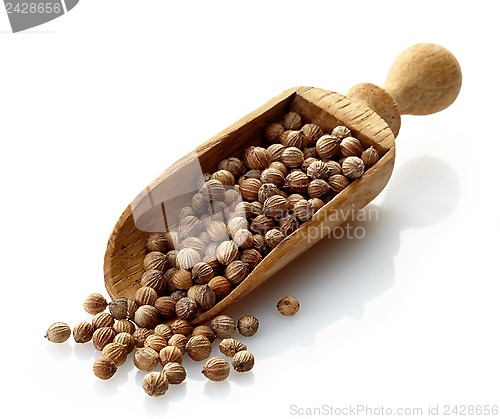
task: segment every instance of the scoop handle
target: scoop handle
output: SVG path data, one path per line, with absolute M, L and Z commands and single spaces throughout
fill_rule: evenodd
M 423 43 L 414 45 L 402 52 L 396 59 L 389 71 L 383 88 L 369 83 L 363 83 L 353 86 L 346 95 L 352 99 L 363 102 L 381 116 L 388 124 L 396 137 L 400 127 L 400 116 L 404 114 L 419 115 L 426 115 L 438 112 L 450 106 L 458 96 L 462 82 L 462 75 L 459 63 L 451 52 L 439 45 Z

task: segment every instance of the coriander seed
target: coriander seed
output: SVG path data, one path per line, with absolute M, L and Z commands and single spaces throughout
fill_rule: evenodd
M 348 156 L 342 164 L 342 170 L 344 175 L 349 179 L 356 179 L 362 176 L 364 172 L 364 165 L 362 160 L 358 157 L 352 156 Z
M 183 239 L 187 237 L 196 236 L 199 234 L 202 229 L 202 224 L 200 220 L 195 216 L 186 216 L 179 222 L 178 229 L 179 239 Z M 224 189 L 223 185 L 220 186 Z M 157 268 L 155 269 L 165 270 Z
M 188 320 L 181 319 L 177 319 L 170 323 L 170 327 L 173 334 L 181 334 L 187 336 L 191 334 L 193 330 L 193 326 L 191 324 Z
M 166 255 L 160 252 L 156 251 L 152 251 L 147 254 L 146 255 L 143 262 L 143 267 L 145 271 L 155 269 L 153 270 L 158 270 L 164 272 L 168 267 L 168 263 Z
M 175 385 L 182 383 L 185 379 L 187 375 L 186 371 L 179 362 L 168 362 L 163 368 L 162 373 L 166 376 L 169 383 Z
M 167 340 L 163 337 L 154 333 L 153 333 L 146 338 L 144 342 L 144 347 L 152 349 L 159 353 L 161 349 L 167 346 Z
M 304 199 L 305 200 L 300 200 L 295 203 L 293 210 L 295 217 L 299 220 L 304 222 L 308 220 L 312 217 L 314 212 L 312 206 L 308 201 Z
M 195 264 L 200 263 L 201 259 L 200 255 L 195 249 L 187 247 L 189 248 L 184 248 L 178 251 L 176 261 L 178 268 L 183 269 L 191 269 Z
M 207 226 L 206 229 L 207 234 L 211 241 L 215 241 L 215 242 L 227 240 L 228 238 L 227 227 L 225 223 L 221 221 L 210 221 Z
M 259 322 L 257 318 L 251 315 L 244 315 L 238 320 L 237 325 L 238 330 L 240 334 L 246 337 L 253 336 L 258 330 L 259 326 Z
M 197 237 L 186 237 L 180 244 L 180 248 L 181 250 L 177 253 L 176 260 L 176 265 L 178 265 L 178 262 L 180 251 L 186 249 L 186 248 L 191 249 L 197 252 L 199 257 L 199 255 L 204 253 L 206 245 L 205 244 L 201 238 Z M 197 257 L 194 254 L 190 256 Z M 203 232 L 199 234 L 201 235 L 205 232 Z M 182 253 L 181 256 L 183 256 Z
M 321 179 L 313 179 L 310 183 L 308 187 L 308 193 L 311 198 L 320 198 L 320 199 L 324 197 L 331 191 L 331 187 L 329 185 L 325 180 Z
M 238 372 L 248 372 L 253 368 L 254 364 L 254 355 L 247 350 L 243 350 L 238 352 L 233 356 L 232 363 L 234 370 Z
M 92 320 L 92 324 L 94 328 L 96 330 L 103 327 L 111 327 L 113 326 L 115 321 L 111 314 L 105 312 L 101 312 L 101 313 L 96 314 Z
M 232 173 L 235 178 L 238 178 L 245 172 L 246 168 L 243 162 L 239 159 L 235 157 L 230 157 L 228 158 L 223 160 L 219 163 L 218 168 L 220 170 L 226 170 Z
M 223 183 L 219 180 L 215 179 L 212 179 L 205 182 L 202 186 L 199 191 L 207 203 L 213 203 L 216 201 L 224 201 L 225 188 Z M 190 234 L 185 237 L 195 235 L 197 234 Z M 180 224 L 179 227 L 180 230 Z
M 260 170 L 264 170 L 268 166 L 271 161 L 270 155 L 266 149 L 261 147 L 251 146 L 245 150 L 244 159 L 246 165 L 251 169 Z
M 282 151 L 281 158 L 281 162 L 288 168 L 296 168 L 301 166 L 304 160 L 304 156 L 302 151 L 297 147 L 291 146 Z
M 181 364 L 182 362 L 183 355 L 181 351 L 178 347 L 174 346 L 166 346 L 160 350 L 159 355 L 160 364 L 163 366 L 171 362 L 175 362 Z
M 138 307 L 140 306 L 134 301 L 136 300 L 128 298 L 130 299 L 127 299 L 127 315 L 128 319 L 132 320 L 134 317 Z
M 336 174 L 334 175 L 329 177 L 328 180 L 329 185 L 331 186 L 334 192 L 338 194 L 339 193 L 349 185 L 349 179 L 343 175 L 341 174 Z
M 265 253 L 267 249 L 266 248 L 265 237 L 260 234 L 254 234 L 253 237 L 253 244 L 251 248 L 254 249 L 261 254 L 261 255 Z
M 316 151 L 318 155 L 321 159 L 330 159 L 334 157 L 340 150 L 340 142 L 341 140 L 331 135 L 326 134 L 319 138 L 316 144 Z
M 365 169 L 367 169 L 373 166 L 380 158 L 379 154 L 376 149 L 372 146 L 365 150 L 362 152 L 361 157 L 365 167 Z
M 262 255 L 257 249 L 251 248 L 250 249 L 246 249 L 242 251 L 240 257 L 240 261 L 248 265 L 249 269 L 252 269 L 256 267 L 262 260 Z
M 167 391 L 169 385 L 167 376 L 161 372 L 152 371 L 145 375 L 142 382 L 142 388 L 146 394 L 152 397 L 156 397 L 164 395 Z
M 211 342 L 205 336 L 200 335 L 196 336 L 192 336 L 186 343 L 185 347 L 185 351 L 192 360 L 196 361 L 200 361 L 209 357 L 211 352 L 212 347 L 211 346 Z
M 111 378 L 117 371 L 117 367 L 115 363 L 112 359 L 103 357 L 98 359 L 94 362 L 93 369 L 94 374 L 99 378 L 103 380 L 107 380 Z
M 252 178 L 259 180 L 262 173 L 262 170 L 252 169 L 242 175 L 238 180 L 238 185 L 242 185 L 241 184 L 244 180 Z
M 223 241 L 217 248 L 216 252 L 216 256 L 219 262 L 224 265 L 228 265 L 232 261 L 237 258 L 238 254 L 238 248 L 235 243 L 231 240 L 227 241 Z
M 192 275 L 189 270 L 176 268 L 173 272 L 171 277 L 171 281 L 174 287 L 179 290 L 187 290 L 193 285 L 192 280 Z
M 336 126 L 332 131 L 332 135 L 341 140 L 351 135 L 351 133 L 350 129 L 344 126 L 338 125 L 340 126 Z
M 271 162 L 275 162 L 280 160 L 280 157 L 282 152 L 285 148 L 285 146 L 279 143 L 274 143 L 276 144 L 271 144 L 267 149 L 268 152 L 270 156 Z M 267 170 L 266 168 L 264 171 Z
M 330 160 L 329 160 L 325 162 L 328 168 L 328 177 L 338 174 L 342 174 L 342 170 L 341 166 L 338 162 Z
M 353 137 L 347 137 L 343 139 L 342 140 L 340 144 L 340 150 L 342 154 L 344 157 L 355 156 L 360 157 L 363 151 L 363 148 L 359 140 Z
M 183 219 L 189 216 L 194 216 L 195 214 L 193 209 L 189 206 L 187 206 L 180 208 L 177 212 L 177 219 L 179 222 Z
M 153 333 L 162 337 L 167 341 L 173 334 L 171 327 L 167 324 L 158 324 L 155 328 Z
M 307 175 L 311 180 L 318 179 L 327 179 L 329 175 L 329 169 L 328 165 L 324 162 L 320 160 L 314 160 L 307 168 Z
M 285 181 L 284 188 L 291 193 L 302 193 L 306 192 L 309 184 L 309 179 L 307 175 L 299 170 L 291 172 L 286 176 Z
M 201 335 L 206 337 L 211 343 L 216 339 L 216 335 L 215 333 L 209 326 L 205 325 L 201 325 L 196 327 L 195 327 L 192 332 L 192 336 L 194 336 Z
M 130 334 L 125 332 L 122 332 L 117 334 L 113 340 L 113 342 L 119 343 L 125 346 L 127 354 L 129 354 L 134 350 L 135 346 L 135 341 L 134 337 Z
M 118 320 L 114 323 L 113 328 L 117 334 L 123 332 L 127 333 L 132 334 L 134 333 L 136 328 L 134 324 L 134 323 L 129 320 L 125 319 L 120 319 L 122 320 Z
M 203 375 L 207 378 L 212 381 L 223 381 L 229 376 L 230 370 L 230 366 L 228 362 L 224 359 L 219 357 L 212 357 L 206 362 L 202 370 Z
M 222 339 L 219 345 L 220 352 L 225 355 L 229 357 L 233 357 L 237 352 L 242 351 L 247 349 L 246 345 L 245 345 L 241 342 L 240 341 L 233 338 L 224 338 L 226 339 Z
M 237 246 L 244 249 L 252 247 L 253 243 L 253 235 L 249 230 L 245 228 L 246 229 L 241 229 L 237 231 L 236 232 L 233 236 L 233 240 Z
M 304 196 L 300 194 L 295 193 L 290 195 L 289 196 L 287 199 L 289 205 L 289 209 L 293 210 L 293 208 L 296 202 L 297 202 L 300 200 L 304 200 L 305 198 Z
M 219 315 L 212 320 L 210 326 L 215 333 L 218 338 L 222 339 L 230 337 L 233 335 L 236 329 L 236 324 L 234 320 L 230 317 L 226 315 Z
M 158 295 L 155 290 L 151 287 L 146 286 L 142 286 L 136 290 L 134 297 L 134 299 L 139 306 L 148 305 L 153 305 L 156 300 L 158 297 Z
M 94 327 L 89 323 L 85 321 L 82 321 L 74 326 L 73 331 L 73 336 L 76 343 L 84 343 L 89 342 L 92 338 L 92 336 L 94 331 Z
M 170 296 L 164 296 L 159 298 L 155 301 L 154 306 L 159 312 L 161 318 L 166 319 L 170 319 L 176 317 L 175 309 L 177 301 Z
M 241 195 L 239 192 L 239 185 L 235 186 L 234 185 L 234 189 L 228 189 L 225 191 L 225 195 L 224 202 L 228 207 L 231 207 L 242 201 Z
M 223 184 L 224 185 L 229 186 L 233 186 L 235 183 L 235 178 L 233 174 L 227 170 L 223 169 L 220 169 L 212 174 L 211 179 L 213 179 L 217 180 Z
M 236 233 L 237 231 L 248 228 L 248 224 L 247 219 L 241 216 L 235 216 L 229 220 L 227 224 L 227 230 L 231 236 L 232 238 Z
M 268 231 L 265 236 L 265 241 L 268 246 L 272 249 L 274 249 L 280 242 L 284 240 L 286 236 L 285 235 L 282 231 L 276 228 L 275 228 Z
M 44 337 L 48 339 L 50 342 L 57 343 L 62 343 L 66 341 L 71 335 L 71 330 L 69 326 L 65 323 L 61 322 L 56 322 L 49 327 Z
M 153 331 L 149 329 L 141 327 L 139 327 L 133 334 L 134 340 L 135 338 L 135 343 L 137 348 L 142 348 L 144 347 L 144 343 L 146 339 L 149 335 L 153 334 Z
M 116 333 L 113 328 L 109 327 L 103 327 L 95 330 L 92 336 L 92 341 L 93 345 L 97 350 L 101 351 L 105 346 L 113 341 L 116 335 Z
M 134 364 L 139 370 L 144 371 L 150 371 L 154 369 L 157 365 L 159 361 L 159 355 L 156 351 L 151 348 L 146 347 L 142 347 L 137 349 L 134 355 Z
M 291 111 L 284 115 L 282 122 L 282 124 L 285 130 L 299 130 L 302 125 L 302 119 L 301 117 L 298 113 Z
M 250 201 L 254 201 L 258 199 L 258 192 L 261 186 L 262 186 L 262 182 L 258 179 L 252 178 L 243 180 L 240 184 L 240 193 L 243 199 Z
M 264 184 L 259 188 L 258 195 L 258 201 L 263 205 L 266 199 L 267 199 L 272 196 L 279 195 L 281 194 L 281 190 L 275 185 L 271 183 L 266 183 L 268 184 Z
M 177 301 L 176 306 L 176 312 L 177 316 L 181 319 L 188 320 L 195 318 L 197 313 L 198 309 L 197 303 L 192 299 L 188 297 L 184 297 Z
M 127 298 L 120 297 L 113 300 L 109 303 L 108 308 L 109 312 L 113 317 L 114 319 L 118 320 L 122 319 L 126 319 L 127 315 L 127 312 L 128 302 Z
M 148 251 L 158 251 L 164 253 L 170 248 L 170 244 L 166 237 L 161 233 L 150 233 L 146 238 L 146 242 L 145 246 Z
M 250 226 L 250 230 L 255 233 L 257 233 L 263 235 L 268 231 L 273 228 L 274 228 L 276 223 L 274 219 L 265 215 L 259 215 L 253 219 Z
M 107 306 L 107 302 L 105 298 L 101 294 L 97 293 L 90 293 L 85 299 L 83 303 L 84 310 L 91 315 L 95 315 L 105 310 Z
M 160 319 L 160 315 L 158 311 L 154 306 L 148 305 L 144 305 L 139 307 L 135 313 L 134 317 L 134 321 L 138 327 L 143 328 L 152 329 L 158 324 Z
M 249 273 L 249 269 L 248 265 L 240 260 L 235 260 L 226 266 L 225 273 L 226 278 L 234 285 L 237 285 L 243 281 L 247 277 Z M 215 298 L 214 301 L 215 304 Z
M 170 268 L 175 268 L 177 263 L 177 255 L 178 251 L 174 249 L 175 250 L 171 250 L 166 254 L 167 264 L 169 268 L 165 270 L 166 277 Z M 176 247 L 177 250 L 180 247 L 180 243 L 178 243 Z M 146 285 L 148 284 L 143 284 Z
M 297 229 L 299 225 L 298 221 L 293 212 L 294 211 L 289 211 L 289 213 L 282 218 L 279 222 L 279 227 L 281 231 L 286 235 L 284 236 L 288 236 L 291 234 Z
M 272 218 L 280 218 L 284 216 L 288 210 L 288 200 L 280 195 L 273 195 L 266 199 L 263 204 L 263 214 Z
M 227 278 L 223 276 L 216 276 L 210 280 L 208 284 L 213 291 L 216 295 L 218 299 L 222 299 L 228 295 L 231 292 L 232 288 L 231 282 Z
M 183 353 L 185 353 L 185 349 L 188 339 L 185 335 L 181 334 L 174 334 L 168 341 L 168 345 L 177 347 Z
M 310 146 L 314 146 L 319 138 L 323 135 L 323 131 L 318 125 L 311 123 L 303 125 L 301 129 L 306 139 L 306 145 L 310 147 Z
M 285 179 L 284 175 L 280 170 L 272 168 L 268 168 L 263 171 L 261 175 L 260 180 L 263 184 L 269 183 L 273 184 L 277 187 L 280 188 L 284 185 Z
M 320 208 L 324 206 L 324 201 L 318 198 L 312 198 L 307 201 L 312 205 L 313 211 L 315 214 Z
M 198 284 L 206 284 L 213 278 L 214 272 L 211 266 L 205 262 L 200 262 L 193 266 L 191 272 L 193 281 Z
M 108 358 L 113 360 L 117 366 L 124 364 L 127 358 L 127 350 L 125 346 L 120 343 L 115 342 L 111 342 L 104 347 L 102 351 L 102 355 L 104 358 Z
M 192 196 L 191 201 L 191 207 L 195 215 L 200 215 L 205 213 L 207 209 L 207 203 L 201 193 L 197 192 Z
M 292 316 L 296 314 L 299 310 L 300 308 L 300 304 L 298 300 L 294 297 L 292 296 L 285 296 L 278 302 L 276 306 L 278 310 L 282 315 L 287 316 Z
M 206 285 L 200 285 L 195 292 L 194 299 L 197 305 L 201 310 L 205 311 L 209 309 L 215 305 L 216 301 L 216 296 L 215 292 L 211 289 L 209 285 L 205 284 Z M 233 263 L 235 262 L 230 262 Z
M 273 161 L 268 167 L 268 169 L 274 169 L 278 170 L 285 176 L 287 175 L 288 171 L 287 167 L 280 161 Z
M 284 132 L 284 126 L 279 123 L 271 123 L 266 127 L 265 132 L 265 136 L 267 141 L 271 143 L 275 143 L 280 140 L 279 139 L 280 135 Z
M 291 130 L 286 136 L 284 140 L 284 144 L 283 145 L 287 147 L 293 147 L 299 149 L 300 149 L 304 148 L 307 143 L 307 140 L 303 132 L 299 130 Z M 285 165 L 287 164 L 284 161 Z

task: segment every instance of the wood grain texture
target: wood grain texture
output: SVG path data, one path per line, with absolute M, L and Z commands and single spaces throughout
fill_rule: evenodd
M 399 133 L 401 122 L 401 115 L 407 114 L 420 115 L 426 115 L 441 111 L 451 105 L 457 97 L 461 88 L 462 78 L 460 66 L 457 60 L 450 51 L 436 44 L 416 44 L 401 53 L 392 65 L 383 88 L 370 83 L 361 83 L 352 87 L 347 94 L 349 98 L 369 107 L 384 119 L 396 137 Z

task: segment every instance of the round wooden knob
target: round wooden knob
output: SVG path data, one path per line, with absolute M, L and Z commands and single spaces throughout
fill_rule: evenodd
M 462 78 L 460 66 L 455 57 L 447 49 L 435 44 L 416 44 L 403 52 L 399 55 L 390 69 L 383 88 L 367 83 L 359 84 L 350 89 L 347 96 L 363 102 L 375 111 L 385 120 L 396 135 L 399 131 L 400 125 L 400 114 L 425 115 L 441 111 L 451 105 L 457 97 L 461 88 Z

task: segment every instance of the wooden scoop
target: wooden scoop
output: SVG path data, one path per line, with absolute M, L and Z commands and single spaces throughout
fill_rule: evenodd
M 140 283 L 146 251 L 145 240 L 149 233 L 167 231 L 172 211 L 186 205 L 194 192 L 198 190 L 197 179 L 203 172 L 216 172 L 219 161 L 231 156 L 242 157 L 245 148 L 264 143 L 263 133 L 267 125 L 278 120 L 290 110 L 298 112 L 305 123 L 316 123 L 327 133 L 339 124 L 347 126 L 366 148 L 372 145 L 382 157 L 377 163 L 319 210 L 313 217 L 271 251 L 243 281 L 211 309 L 201 314 L 192 321 L 193 325 L 202 324 L 219 314 L 253 290 L 294 259 L 342 224 L 348 213 L 364 207 L 382 191 L 391 176 L 395 158 L 395 138 L 399 131 L 401 114 L 425 115 L 441 111 L 454 102 L 461 88 L 461 69 L 455 57 L 444 48 L 433 44 L 417 44 L 404 51 L 393 64 L 383 88 L 367 83 L 356 85 L 345 96 L 321 88 L 301 87 L 288 90 L 232 125 L 171 166 L 147 187 L 125 210 L 119 219 L 109 239 L 104 261 L 105 286 L 111 298 L 133 296 Z

